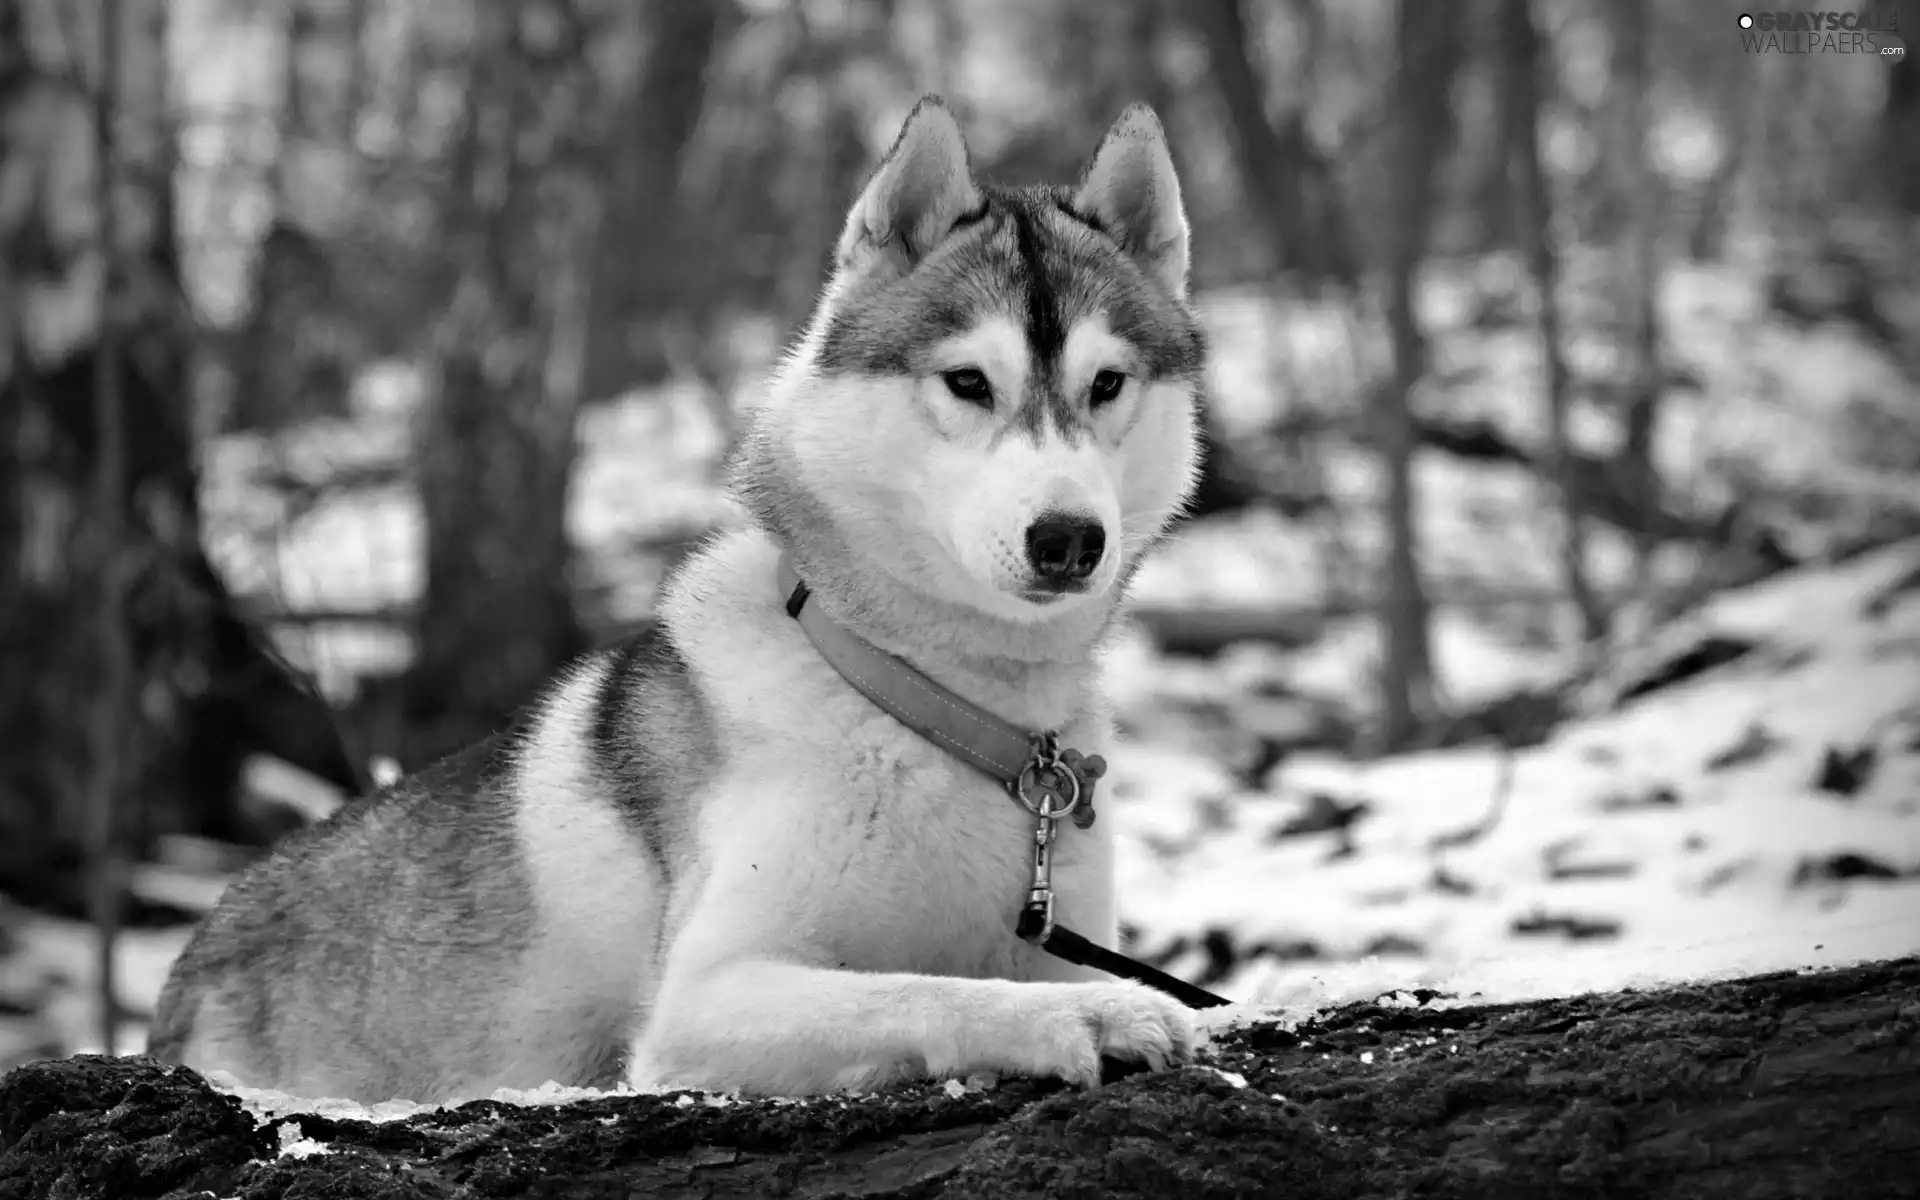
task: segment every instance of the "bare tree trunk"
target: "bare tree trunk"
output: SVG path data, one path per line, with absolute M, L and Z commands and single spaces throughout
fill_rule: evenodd
M 586 265 L 603 194 L 596 162 L 607 111 L 584 51 L 591 29 L 577 10 L 567 9 L 562 32 L 532 27 L 510 7 L 477 6 L 473 72 L 448 221 L 459 272 L 434 348 L 435 386 L 421 413 L 416 455 L 427 528 L 427 588 L 416 629 L 418 656 L 405 684 L 411 744 L 394 748 L 407 767 L 430 760 L 497 730 L 559 665 L 586 646 L 573 606 L 566 515 L 580 402 Z
M 1574 458 L 1568 425 L 1569 372 L 1564 353 L 1557 290 L 1560 273 L 1555 234 L 1552 191 L 1539 151 L 1541 101 L 1552 66 L 1530 12 L 1529 0 L 1502 0 L 1501 25 L 1514 112 L 1507 122 L 1515 204 L 1537 299 L 1537 328 L 1545 379 L 1550 470 L 1560 498 L 1563 520 L 1560 548 L 1563 583 L 1579 617 L 1583 644 L 1591 648 L 1606 638 L 1607 613 L 1589 578 L 1587 563 L 1588 520 L 1574 472 Z
M 89 719 L 87 802 L 88 816 L 89 910 L 96 937 L 95 971 L 100 1045 L 104 1054 L 116 1054 L 120 1016 L 116 949 L 126 877 L 121 841 L 122 740 L 132 702 L 133 663 L 125 609 L 128 568 L 124 512 L 121 500 L 126 478 L 126 449 L 119 372 L 121 352 L 117 313 L 121 291 L 115 195 L 118 187 L 117 129 L 120 99 L 122 9 L 117 0 L 101 0 L 94 116 L 99 161 L 94 200 L 98 214 L 101 310 L 96 332 L 93 409 L 97 440 L 91 500 L 93 562 L 100 678 Z
M 1880 122 L 1883 164 L 1892 201 L 1910 213 L 1920 213 L 1920 140 L 1914 133 L 1920 126 L 1920 62 L 1915 61 L 1915 31 L 1904 26 L 1899 32 L 1908 45 L 1906 54 L 1888 68 L 1888 84 Z
M 601 397 L 658 375 L 666 360 L 666 346 L 650 336 L 661 315 L 696 282 L 681 251 L 680 169 L 705 102 L 707 77 L 729 6 L 716 3 L 662 3 L 649 6 L 643 66 L 616 126 L 618 137 L 610 146 L 612 178 L 600 243 L 593 260 L 590 289 L 592 318 L 587 333 L 583 386 L 588 397 Z
M 1738 203 L 1741 183 L 1747 172 L 1755 120 L 1751 111 L 1736 111 L 1722 119 L 1727 145 L 1721 161 L 1709 176 L 1698 185 L 1699 197 L 1692 220 L 1686 232 L 1687 255 L 1695 262 L 1716 261 L 1723 256 L 1730 226 Z M 1743 78 L 1743 92 L 1751 92 L 1753 80 Z
M 1434 175 L 1447 129 L 1450 86 L 1458 59 L 1460 30 L 1453 13 L 1437 5 L 1401 0 L 1397 30 L 1394 164 L 1388 238 L 1386 311 L 1394 360 L 1392 387 L 1374 389 L 1371 398 L 1373 428 L 1385 475 L 1386 562 L 1380 612 L 1383 637 L 1379 749 L 1387 753 L 1411 746 L 1438 706 L 1429 634 L 1430 612 L 1419 567 L 1412 468 L 1415 441 L 1412 411 L 1413 396 L 1424 374 L 1426 345 L 1417 323 L 1414 302 L 1415 273 L 1424 255 L 1434 206 Z
M 364 0 L 288 0 L 284 8 L 284 52 L 273 176 L 273 218 L 255 256 L 247 321 L 233 342 L 237 376 L 235 423 L 240 428 L 274 428 L 315 416 L 344 414 L 356 370 L 372 355 L 369 340 L 357 327 L 361 320 L 337 267 L 340 188 L 314 189 L 314 180 L 342 171 L 355 154 L 353 143 L 364 83 Z
M 1214 82 L 1226 111 L 1243 181 L 1267 228 L 1282 266 L 1311 280 L 1353 287 L 1361 275 L 1357 249 L 1331 167 L 1307 135 L 1303 113 L 1296 111 L 1277 131 L 1265 116 L 1264 90 L 1248 51 L 1252 43 L 1241 0 L 1195 0 L 1181 8 L 1208 46 Z
M 1389 751 L 1410 745 L 1437 704 L 1428 631 L 1429 613 L 1418 566 L 1411 464 L 1416 442 L 1410 408 L 1412 394 L 1424 372 L 1425 346 L 1413 315 L 1413 275 L 1426 250 L 1440 142 L 1450 134 L 1448 94 L 1460 54 L 1456 13 L 1407 0 L 1400 11 L 1396 164 L 1389 230 L 1387 313 L 1395 360 L 1393 385 L 1374 389 L 1368 400 L 1372 440 L 1382 453 L 1386 487 L 1384 510 L 1388 541 L 1380 606 L 1383 641 L 1380 749 Z M 1240 0 L 1201 0 L 1182 9 L 1207 44 L 1216 87 L 1226 108 L 1243 177 L 1285 265 L 1310 279 L 1356 291 L 1360 282 L 1358 249 L 1328 163 L 1308 138 L 1299 112 L 1279 131 L 1265 117 L 1264 93 L 1248 52 L 1252 40 Z
M 114 857 L 140 853 L 157 833 L 179 831 L 240 840 L 248 835 L 233 800 L 243 758 L 266 747 L 343 785 L 354 777 L 325 713 L 238 620 L 201 547 L 186 368 L 195 334 L 179 295 L 170 186 L 173 159 L 162 56 L 167 6 L 159 0 L 121 0 L 113 179 L 106 180 L 91 91 L 99 81 L 99 5 L 31 6 L 0 0 L 0 664 L 0 891 L 29 904 L 111 918 L 82 882 L 83 849 Z M 85 803 L 114 791 L 140 797 L 110 825 Z M 109 329 L 102 317 L 108 260 L 114 263 L 115 318 Z M 109 612 L 121 592 L 130 627 L 117 639 Z M 110 184 L 119 201 L 109 219 L 101 190 Z M 53 15 L 55 28 L 28 26 Z
M 1659 404 L 1664 384 L 1657 305 L 1660 274 L 1657 260 L 1662 182 L 1652 170 L 1648 155 L 1651 28 L 1653 13 L 1648 0 L 1615 0 L 1613 29 L 1616 47 L 1614 82 L 1620 105 L 1620 170 L 1629 214 L 1625 283 L 1627 292 L 1628 358 L 1632 375 L 1622 416 L 1623 431 L 1618 466 L 1622 492 L 1637 499 L 1644 515 L 1663 507 L 1663 487 L 1653 455 Z M 1660 541 L 1644 533 L 1634 537 L 1634 577 L 1631 594 L 1643 612 L 1653 603 L 1654 561 Z
M 1171 23 L 1183 18 L 1207 40 L 1212 57 L 1231 59 L 1215 70 L 1222 101 L 1231 111 L 1241 175 L 1255 199 L 1266 234 L 1282 263 L 1311 276 L 1321 269 L 1320 261 L 1308 256 L 1325 252 L 1320 239 L 1299 233 L 1305 212 L 1301 181 L 1293 173 L 1271 169 L 1279 138 L 1266 121 L 1262 84 L 1245 52 L 1245 24 L 1238 0 L 1207 0 L 1216 8 L 1169 9 L 1170 0 L 1151 0 L 1135 6 L 1128 22 L 1128 69 L 1117 84 L 1153 105 L 1163 121 L 1170 121 L 1180 96 L 1160 67 L 1157 44 Z M 1201 411 L 1202 445 L 1199 475 L 1188 515 L 1198 517 L 1240 510 L 1263 497 L 1257 481 L 1229 444 L 1209 406 Z M 1341 274 L 1340 281 L 1352 286 L 1356 273 Z M 1332 258 L 1348 266 L 1344 251 Z M 1320 183 L 1331 183 L 1323 168 Z
M 1520 73 L 1521 60 L 1497 37 L 1490 52 L 1484 55 L 1483 66 L 1490 86 L 1492 127 L 1486 137 L 1482 173 L 1475 179 L 1472 206 L 1480 221 L 1483 250 L 1523 245 L 1528 219 L 1521 210 L 1522 200 L 1515 187 L 1515 145 L 1520 123 L 1526 120 L 1526 109 L 1518 90 L 1523 83 Z M 1509 18 L 1507 8 L 1511 0 L 1493 0 L 1493 28 L 1500 29 Z

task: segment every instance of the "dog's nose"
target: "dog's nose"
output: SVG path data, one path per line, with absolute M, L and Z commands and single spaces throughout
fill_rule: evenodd
M 1045 517 L 1032 524 L 1025 532 L 1030 565 L 1041 580 L 1057 583 L 1082 580 L 1091 575 L 1100 563 L 1104 550 L 1104 529 L 1100 523 L 1077 517 Z

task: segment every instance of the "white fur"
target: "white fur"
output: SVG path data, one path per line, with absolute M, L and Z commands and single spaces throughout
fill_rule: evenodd
M 986 452 L 967 457 L 952 454 L 933 456 L 937 483 L 950 485 L 950 496 L 970 488 L 975 494 L 969 502 L 952 504 L 943 510 L 942 537 L 976 586 L 984 608 L 1013 620 L 1031 620 L 1103 598 L 1117 578 L 1120 564 L 1117 533 L 1121 515 L 1118 490 L 1109 467 L 1111 456 L 1094 444 L 1071 445 L 1050 430 L 1037 441 L 1009 436 Z M 1060 596 L 1043 603 L 1025 597 L 1031 578 L 1025 543 L 1026 529 L 1043 514 L 1060 511 L 1089 516 L 1111 533 L 1113 551 L 1104 555 L 1086 593 Z
M 549 693 L 514 765 L 514 828 L 538 920 L 521 972 L 503 1003 L 508 1026 L 552 1030 L 553 1036 L 517 1047 L 540 1065 L 528 1075 L 562 1078 L 571 1064 L 549 1061 L 579 1042 L 563 1025 L 578 1020 L 624 1028 L 645 1014 L 633 1008 L 656 949 L 653 938 L 636 937 L 636 931 L 660 929 L 665 916 L 663 880 L 639 837 L 604 800 L 605 782 L 596 778 L 586 746 L 593 719 L 592 696 L 608 664 L 592 658 L 564 675 Z
M 1110 1052 L 1163 1064 L 1191 1048 L 1192 1022 L 1181 1005 L 1135 984 L 1066 981 L 1096 977 L 1013 938 L 1010 917 L 1026 887 L 1031 820 L 992 782 L 882 713 L 843 682 L 772 598 L 777 547 L 763 534 L 732 535 L 689 569 L 662 609 L 694 668 L 728 750 L 726 773 L 700 807 L 697 841 L 704 864 L 701 892 L 668 950 L 651 1020 L 637 1042 L 634 1081 L 793 1093 L 867 1084 L 911 1074 L 1006 1070 L 1097 1082 L 1099 1055 Z M 1063 831 L 1056 858 L 1058 920 L 1110 945 L 1113 934 L 1110 821 Z M 1063 741 L 1091 752 L 1108 748 L 1105 717 L 1088 717 L 1063 729 Z
M 809 343 L 777 378 L 762 420 L 771 422 L 795 452 L 804 485 L 832 508 L 847 538 L 868 552 L 877 568 L 933 594 L 959 597 L 1000 618 L 1028 622 L 1107 597 L 1126 557 L 1159 533 L 1184 496 L 1192 472 L 1191 391 L 1182 384 L 1140 384 L 1133 350 L 1098 319 L 1077 320 L 1066 338 L 1063 387 L 1084 393 L 1099 370 L 1115 369 L 1129 377 L 1120 395 L 1093 417 L 1093 437 L 1070 443 L 1048 424 L 1039 438 L 1002 435 L 1022 405 L 1044 401 L 1026 396 L 1027 346 L 1012 319 L 996 314 L 932 350 L 930 370 L 921 378 L 824 379 L 803 370 Z M 1110 548 L 1084 594 L 1037 600 L 1030 598 L 1024 532 L 1042 513 L 1061 510 L 1094 516 L 1107 532 Z M 938 373 L 965 366 L 984 372 L 994 389 L 994 412 L 951 397 Z

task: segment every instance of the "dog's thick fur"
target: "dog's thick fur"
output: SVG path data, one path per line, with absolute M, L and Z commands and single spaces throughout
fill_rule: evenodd
M 886 715 L 848 686 L 784 610 L 775 568 L 784 547 L 830 617 L 980 705 L 1088 753 L 1112 751 L 1095 661 L 1129 573 L 1185 502 L 1197 459 L 1193 412 L 1205 345 L 1187 301 L 1187 225 L 1160 124 L 1143 106 L 1122 114 L 1076 188 L 1000 189 L 975 181 L 953 116 L 932 97 L 917 106 L 848 217 L 831 280 L 805 335 L 776 376 L 737 461 L 736 489 L 756 520 L 696 553 L 664 589 L 658 633 L 588 657 L 555 682 L 512 732 L 356 804 L 285 845 L 234 884 L 172 970 L 150 1040 L 156 1056 L 309 1097 L 446 1101 L 545 1083 L 675 1085 L 791 1094 L 871 1085 L 906 1076 L 1018 1071 L 1095 1084 L 1102 1054 L 1166 1065 L 1191 1054 L 1191 1016 L 1163 994 L 1068 965 L 1015 938 L 1012 928 L 1028 882 L 1032 819 L 993 781 Z M 1059 921 L 1110 947 L 1115 939 L 1109 818 L 1083 830 L 1062 825 L 1055 866 Z M 1041 589 L 1025 539 L 1036 519 L 1061 515 L 1100 526 L 1109 549 L 1083 584 Z

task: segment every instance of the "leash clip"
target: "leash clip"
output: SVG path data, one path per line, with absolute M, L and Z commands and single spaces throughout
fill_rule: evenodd
M 1034 817 L 1032 877 L 1028 896 L 1015 926 L 1016 936 L 1043 949 L 1054 929 L 1054 893 L 1051 882 L 1051 853 L 1060 821 L 1071 818 L 1076 827 L 1086 829 L 1094 822 L 1093 787 L 1106 770 L 1104 759 L 1071 749 L 1060 750 L 1057 733 L 1047 732 L 1030 737 L 1031 755 L 1007 789 Z
M 1043 945 L 1053 928 L 1054 894 L 1051 884 L 1051 847 L 1057 833 L 1056 818 L 1040 817 L 1035 823 L 1032 865 L 1032 876 L 1029 894 L 1016 926 L 1016 935 L 1035 945 Z

